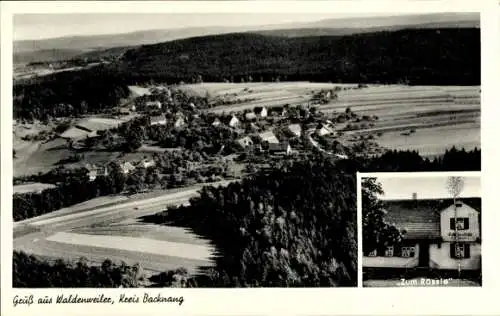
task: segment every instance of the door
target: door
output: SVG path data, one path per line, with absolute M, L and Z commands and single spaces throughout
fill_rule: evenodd
M 418 266 L 421 267 L 429 267 L 429 258 L 430 260 L 429 253 L 429 249 L 430 243 L 427 241 L 423 241 L 420 243 L 419 256 L 419 261 Z

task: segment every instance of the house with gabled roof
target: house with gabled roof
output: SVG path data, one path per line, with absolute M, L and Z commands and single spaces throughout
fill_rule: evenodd
M 451 201 L 443 208 L 436 210 L 431 204 L 437 205 L 437 201 L 417 201 L 415 193 L 412 200 L 385 201 L 386 209 L 385 221 L 399 229 L 403 234 L 403 241 L 398 245 L 382 245 L 369 253 L 364 252 L 363 261 L 363 268 L 423 268 L 439 270 L 481 270 L 481 248 L 480 215 L 478 210 L 461 201 Z
M 245 120 L 250 121 L 254 120 L 258 117 L 257 116 L 254 112 L 248 112 L 243 116 L 245 116 Z
M 217 117 L 215 117 L 214 120 L 213 120 L 211 125 L 215 127 L 217 127 L 221 125 L 221 122 L 219 118 Z
M 255 115 L 262 118 L 267 117 L 268 113 L 267 109 L 264 107 L 255 107 L 254 110 Z
M 279 144 L 280 142 L 272 131 L 268 131 L 261 133 L 258 135 L 262 142 L 272 143 Z
M 239 139 L 238 138 L 237 142 L 242 148 L 246 148 L 253 145 L 253 142 L 251 138 L 247 136 L 244 137 Z
M 88 175 L 90 181 L 94 181 L 98 176 L 108 176 L 108 170 L 106 166 L 100 166 L 93 164 L 86 164 L 85 167 L 88 171 L 87 175 Z
M 232 115 L 228 120 L 228 124 L 229 126 L 234 128 L 239 126 L 240 122 L 238 118 L 234 115 Z
M 281 154 L 282 155 L 291 155 L 292 153 L 292 149 L 289 143 L 287 142 L 282 142 L 280 143 L 269 143 L 268 145 L 268 149 L 270 153 L 277 155 Z
M 325 124 L 321 124 L 321 125 L 317 127 L 316 132 L 317 135 L 320 136 L 324 136 L 334 134 L 335 132 L 331 127 Z
M 163 115 L 158 115 L 154 116 L 150 116 L 150 124 L 151 126 L 158 125 L 165 125 L 167 124 L 167 120 L 165 116 Z
M 302 129 L 300 124 L 291 124 L 287 126 L 287 128 L 288 132 L 296 137 L 300 137 L 302 134 Z
M 126 174 L 127 174 L 132 171 L 135 170 L 135 166 L 131 163 L 129 162 L 125 162 L 121 164 L 120 163 L 120 167 L 123 173 Z

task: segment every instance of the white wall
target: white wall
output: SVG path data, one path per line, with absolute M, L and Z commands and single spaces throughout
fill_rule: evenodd
M 417 267 L 419 260 L 419 247 L 418 243 L 415 247 L 415 256 L 410 258 L 398 257 L 387 257 L 379 256 L 375 257 L 363 256 L 363 260 L 362 267 L 374 267 L 397 268 L 408 268 Z
M 458 230 L 459 236 L 461 241 L 474 241 L 480 237 L 479 218 L 479 212 L 464 203 L 462 206 L 457 208 L 457 217 L 469 217 L 469 230 Z M 454 206 L 452 205 L 441 212 L 441 235 L 444 241 L 455 241 L 454 230 L 450 230 L 450 218 L 453 218 L 455 215 L 454 210 Z
M 458 269 L 458 264 L 460 264 L 461 270 L 476 270 L 481 268 L 481 244 L 474 243 L 470 244 L 470 258 L 457 259 L 450 257 L 450 250 L 451 242 L 443 242 L 439 249 L 437 244 L 431 244 L 429 249 L 430 265 L 431 268 L 440 269 Z

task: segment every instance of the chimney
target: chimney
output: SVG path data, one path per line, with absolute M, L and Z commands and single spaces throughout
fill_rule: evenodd
M 413 192 L 415 193 L 412 193 L 412 200 L 416 201 L 417 199 L 417 193 Z

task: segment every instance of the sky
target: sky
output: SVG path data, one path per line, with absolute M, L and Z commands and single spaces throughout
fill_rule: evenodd
M 260 13 L 236 14 L 215 14 L 211 13 L 203 14 L 171 14 L 159 13 L 155 14 L 105 13 L 97 14 L 93 13 L 87 14 L 16 14 L 13 18 L 13 40 L 20 40 L 52 38 L 74 35 L 97 35 L 126 33 L 143 30 L 168 29 L 191 27 L 226 26 L 249 26 L 312 22 L 332 18 L 341 18 L 388 15 L 385 13 L 372 13 L 368 14 L 356 13 L 331 13 L 325 14 L 302 14 L 294 13 L 282 14 L 270 13 L 264 14 Z
M 447 177 L 415 177 L 397 177 L 385 178 L 379 177 L 377 181 L 381 184 L 385 194 L 379 198 L 388 200 L 405 199 L 412 199 L 412 193 L 417 193 L 417 199 L 432 199 L 449 198 L 451 197 L 446 188 Z M 464 179 L 464 187 L 460 197 L 481 197 L 481 182 L 479 176 L 466 176 Z

